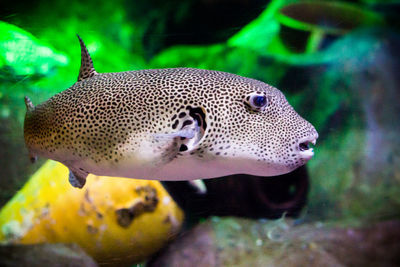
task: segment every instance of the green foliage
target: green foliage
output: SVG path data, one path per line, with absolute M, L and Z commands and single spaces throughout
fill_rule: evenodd
M 0 60 L 1 64 L 0 69 L 0 102 L 2 105 L 0 113 L 1 117 L 6 118 L 10 116 L 14 109 L 16 112 L 13 117 L 21 121 L 24 113 L 21 110 L 24 94 L 34 94 L 38 88 L 34 84 L 43 77 L 48 76 L 58 67 L 67 65 L 68 61 L 68 57 L 60 53 L 54 51 L 29 33 L 13 25 L 4 22 L 0 22 Z M 20 101 L 20 105 L 16 104 Z
M 29 33 L 13 25 L 0 21 L 0 68 L 6 68 L 1 70 L 3 80 L 21 76 L 43 76 L 47 74 L 56 67 L 68 64 L 68 59 L 66 56 L 56 52 L 45 45 Z M 11 77 L 4 76 L 9 74 Z

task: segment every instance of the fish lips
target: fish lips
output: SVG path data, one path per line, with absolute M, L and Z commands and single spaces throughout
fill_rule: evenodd
M 306 160 L 308 160 L 312 158 L 314 154 L 314 150 L 311 146 L 310 148 L 310 144 L 315 145 L 318 137 L 318 134 L 315 134 L 315 135 L 308 137 L 303 138 L 299 140 L 298 145 L 299 156 L 303 159 Z

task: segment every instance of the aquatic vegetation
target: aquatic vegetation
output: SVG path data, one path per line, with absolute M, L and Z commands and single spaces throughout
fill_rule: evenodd
M 0 116 L 4 118 L 10 116 L 11 110 L 11 106 L 18 102 L 26 93 L 35 94 L 37 89 L 32 84 L 41 78 L 50 75 L 57 67 L 68 65 L 68 57 L 62 53 L 56 52 L 45 44 L 24 30 L 13 25 L 0 21 L 0 95 L 0 99 L 2 106 Z M 21 118 L 20 114 L 13 114 L 17 118 Z
M 4 22 L 0 22 L 0 30 L 1 34 L 0 45 L 0 68 L 7 68 L 10 76 L 42 76 L 46 75 L 57 67 L 65 65 L 69 62 L 66 56 L 56 52 L 47 46 L 43 44 L 36 38 L 22 29 L 10 24 Z M 1 73 L 4 75 L 7 70 L 2 69 Z M 3 77 L 3 79 L 7 79 L 7 77 Z

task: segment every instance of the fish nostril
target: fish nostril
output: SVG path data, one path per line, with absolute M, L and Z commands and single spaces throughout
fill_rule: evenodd
M 309 142 L 302 142 L 304 143 L 300 143 L 299 146 L 300 151 L 304 151 L 309 149 Z

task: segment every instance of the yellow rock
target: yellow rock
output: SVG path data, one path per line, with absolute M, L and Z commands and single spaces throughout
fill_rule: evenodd
M 81 189 L 73 188 L 68 181 L 68 169 L 60 163 L 48 161 L 35 173 L 27 183 L 3 208 L 0 212 L 0 240 L 6 242 L 27 244 L 38 243 L 77 243 L 99 263 L 112 263 L 119 264 L 137 262 L 141 261 L 157 251 L 179 231 L 184 217 L 183 213 L 158 181 L 138 180 L 124 178 L 104 177 L 89 175 L 85 187 Z

